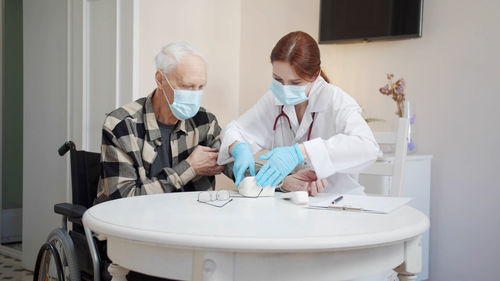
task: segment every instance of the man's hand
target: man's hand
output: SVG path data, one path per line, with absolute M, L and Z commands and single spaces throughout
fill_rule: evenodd
M 197 175 L 202 176 L 213 176 L 219 174 L 223 171 L 224 167 L 217 164 L 218 153 L 216 149 L 204 146 L 198 145 L 189 156 L 186 160 L 191 166 L 194 170 Z
M 302 169 L 296 173 L 288 176 L 284 179 L 282 189 L 289 191 L 308 191 L 309 195 L 314 196 L 319 193 L 323 192 L 327 185 L 327 181 L 324 179 L 318 179 L 315 172 L 310 169 Z

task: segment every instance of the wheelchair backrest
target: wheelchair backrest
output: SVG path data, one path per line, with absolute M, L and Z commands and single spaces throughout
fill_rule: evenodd
M 101 170 L 100 157 L 100 153 L 90 152 L 81 150 L 77 151 L 74 147 L 70 149 L 72 190 L 72 203 L 84 206 L 84 207 L 89 208 L 93 205 L 93 202 L 96 197 L 99 178 Z

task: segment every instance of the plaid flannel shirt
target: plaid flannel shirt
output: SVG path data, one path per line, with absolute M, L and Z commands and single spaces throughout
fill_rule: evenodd
M 171 168 L 167 167 L 162 170 L 158 177 L 151 177 L 150 172 L 151 167 L 157 155 L 156 148 L 162 144 L 161 133 L 155 117 L 152 102 L 153 94 L 121 107 L 108 114 L 104 122 L 102 133 L 101 161 L 102 167 L 101 177 L 99 183 L 96 203 L 112 199 L 139 195 L 181 191 L 197 191 L 215 188 L 215 176 L 197 176 L 194 170 L 186 160 L 197 145 L 201 145 L 219 149 L 221 143 L 219 134 L 221 130 L 215 116 L 201 107 L 198 113 L 192 118 L 179 121 L 170 135 L 171 159 Z M 224 167 L 224 172 L 228 177 L 232 178 L 232 163 Z

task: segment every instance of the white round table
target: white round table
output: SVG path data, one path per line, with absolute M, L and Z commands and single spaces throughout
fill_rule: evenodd
M 134 197 L 110 201 L 92 207 L 84 214 L 83 221 L 84 225 L 107 240 L 108 255 L 113 262 L 125 268 L 155 276 L 186 280 L 342 280 L 372 275 L 397 267 L 400 279 L 413 280 L 421 269 L 421 256 L 420 237 L 429 228 L 429 220 L 425 215 L 413 208 L 404 206 L 389 214 L 377 214 L 342 211 L 309 209 L 275 197 L 259 198 L 235 198 L 225 206 L 220 208 L 197 202 L 198 192 L 186 192 Z

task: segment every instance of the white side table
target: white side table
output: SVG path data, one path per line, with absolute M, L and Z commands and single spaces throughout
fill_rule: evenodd
M 409 154 L 406 159 L 405 181 L 403 189 L 403 196 L 414 198 L 408 205 L 410 205 L 423 213 L 430 218 L 430 192 L 431 170 L 431 165 L 432 155 L 427 155 Z M 360 184 L 366 187 L 365 192 L 369 194 L 389 194 L 389 190 L 391 183 L 391 177 L 387 176 L 360 175 L 359 180 Z M 427 280 L 429 268 L 429 231 L 426 231 L 422 237 L 422 272 L 418 275 L 418 280 Z M 380 161 L 385 161 L 390 162 L 394 160 L 394 155 L 385 155 Z

